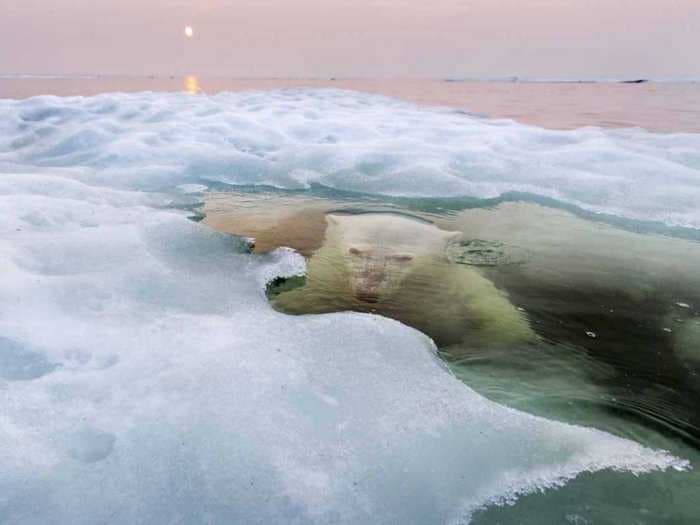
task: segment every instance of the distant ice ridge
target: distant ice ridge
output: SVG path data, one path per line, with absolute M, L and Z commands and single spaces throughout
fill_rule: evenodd
M 0 100 L 0 163 L 22 170 L 37 167 L 69 167 L 82 169 L 86 180 L 120 187 L 169 188 L 177 184 L 206 184 L 209 180 L 238 184 L 264 184 L 287 188 L 303 188 L 314 182 L 344 190 L 407 196 L 461 196 L 494 197 L 513 190 L 554 198 L 595 212 L 604 212 L 631 219 L 660 221 L 669 225 L 700 228 L 700 134 L 655 134 L 637 129 L 611 130 L 588 128 L 572 131 L 551 131 L 506 120 L 481 119 L 446 109 L 428 109 L 380 96 L 337 90 L 287 90 L 268 92 L 227 93 L 195 97 L 173 93 L 109 94 L 86 98 L 41 97 L 20 101 Z
M 482 505 L 513 500 L 517 495 L 560 485 L 583 472 L 611 469 L 636 473 L 688 466 L 687 462 L 600 431 L 549 421 L 499 406 L 473 392 L 450 374 L 436 357 L 433 343 L 420 333 L 386 318 L 350 313 L 319 316 L 287 316 L 270 309 L 263 285 L 276 276 L 302 274 L 304 259 L 289 249 L 262 256 L 248 254 L 244 240 L 217 233 L 165 206 L 169 201 L 198 194 L 195 179 L 177 175 L 177 165 L 164 154 L 165 145 L 137 148 L 138 127 L 99 146 L 75 147 L 81 132 L 70 106 L 95 103 L 95 99 L 44 99 L 60 109 L 58 121 L 30 132 L 43 139 L 12 152 L 3 144 L 5 165 L 0 171 L 0 403 L 0 523 L 28 524 L 251 523 L 465 523 Z M 176 135 L 190 133 L 192 148 L 216 152 L 213 146 L 202 146 L 182 118 L 160 133 L 171 138 L 170 155 L 186 156 L 187 144 Z M 72 131 L 71 147 L 44 143 L 45 136 L 70 134 L 60 120 Z M 172 97 L 183 107 L 197 108 L 200 100 Z M 21 126 L 13 115 L 0 119 L 1 127 Z M 156 104 L 156 96 L 138 95 L 145 105 Z M 85 124 L 83 131 L 114 126 Z M 71 152 L 49 158 L 47 150 Z

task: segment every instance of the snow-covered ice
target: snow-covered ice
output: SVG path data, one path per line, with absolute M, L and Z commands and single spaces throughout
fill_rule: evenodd
M 551 192 L 594 208 L 699 225 L 700 217 L 689 204 L 696 192 L 697 136 L 656 136 L 638 131 L 549 132 L 504 121 L 485 121 L 443 111 L 427 111 L 379 97 L 332 91 L 294 91 L 193 97 L 175 94 L 104 95 L 92 98 L 45 98 L 0 102 L 0 386 L 0 522 L 29 524 L 156 523 L 401 523 L 465 522 L 479 506 L 561 484 L 582 472 L 612 469 L 636 473 L 687 466 L 687 462 L 600 431 L 546 420 L 497 405 L 476 394 L 448 372 L 427 337 L 390 319 L 352 313 L 294 317 L 274 312 L 265 298 L 265 283 L 275 277 L 303 273 L 305 261 L 293 251 L 282 249 L 263 256 L 250 254 L 246 240 L 216 233 L 166 205 L 195 195 L 208 180 L 298 187 L 300 177 L 333 186 L 374 192 L 494 194 L 514 186 Z M 655 200 L 634 177 L 651 180 L 662 173 L 667 184 Z
M 28 170 L 36 166 L 84 169 L 90 181 L 112 186 L 172 189 L 173 184 L 206 184 L 208 180 L 239 184 L 265 184 L 287 188 L 302 188 L 314 182 L 339 189 L 396 195 L 496 197 L 508 191 L 526 192 L 573 204 L 590 211 L 610 213 L 632 219 L 661 221 L 671 225 L 700 228 L 700 134 L 657 134 L 638 129 L 585 128 L 571 131 L 547 130 L 510 121 L 478 118 L 457 111 L 428 109 L 380 96 L 337 90 L 284 90 L 280 91 L 231 93 L 194 97 L 178 93 L 105 94 L 93 97 L 62 98 L 46 96 L 17 101 L 0 99 L 0 164 Z

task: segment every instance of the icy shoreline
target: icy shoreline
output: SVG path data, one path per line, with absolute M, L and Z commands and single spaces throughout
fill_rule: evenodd
M 303 272 L 302 256 L 284 249 L 262 256 L 249 254 L 244 240 L 211 231 L 168 206 L 179 199 L 176 185 L 205 182 L 224 170 L 228 179 L 299 184 L 315 178 L 303 169 L 312 161 L 325 168 L 371 190 L 383 184 L 426 182 L 392 169 L 400 159 L 372 164 L 379 147 L 394 148 L 379 135 L 400 131 L 385 120 L 392 116 L 413 126 L 418 112 L 402 104 L 335 92 L 250 95 L 250 99 L 150 95 L 1 102 L 0 207 L 4 220 L 0 226 L 0 330 L 5 361 L 0 361 L 0 520 L 23 523 L 150 523 L 166 521 L 340 523 L 421 523 L 463 520 L 481 506 L 561 484 L 581 473 L 610 469 L 637 473 L 688 466 L 687 462 L 600 431 L 541 419 L 492 403 L 458 382 L 435 356 L 433 343 L 420 333 L 388 319 L 354 313 L 295 317 L 275 313 L 266 300 L 263 285 L 274 277 Z M 377 140 L 348 159 L 331 139 L 305 152 L 310 143 L 342 133 L 352 144 L 365 142 L 367 132 Z M 341 130 L 345 110 L 379 117 L 374 132 L 357 123 Z M 335 129 L 319 129 L 317 121 L 331 111 Z M 249 112 L 265 114 L 268 125 L 252 122 Z M 301 169 L 281 178 L 295 161 Z M 275 157 L 281 166 L 263 170 Z M 490 123 L 495 132 L 509 123 Z M 274 122 L 286 119 L 281 133 Z M 436 114 L 439 121 L 458 117 Z M 436 127 L 424 131 L 435 139 Z

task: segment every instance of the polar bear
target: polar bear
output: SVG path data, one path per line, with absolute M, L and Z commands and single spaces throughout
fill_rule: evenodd
M 369 303 L 376 303 L 383 297 L 395 292 L 415 267 L 431 259 L 434 254 L 441 253 L 448 241 L 459 234 L 441 230 L 430 224 L 417 219 L 389 213 L 371 213 L 355 215 L 337 214 L 327 214 L 326 219 L 329 225 L 326 236 L 327 244 L 339 250 L 348 273 L 351 290 L 357 299 Z
M 461 238 L 461 233 L 443 230 L 424 220 L 396 213 L 372 213 L 359 214 L 331 213 L 326 215 L 327 226 L 323 245 L 309 258 L 306 285 L 277 294 L 272 300 L 275 307 L 283 312 L 299 314 L 349 310 L 376 313 L 397 319 L 428 334 L 442 347 L 467 343 L 477 345 L 501 345 L 526 342 L 536 339 L 524 314 L 511 304 L 506 294 L 499 290 L 474 267 L 450 262 L 447 249 Z

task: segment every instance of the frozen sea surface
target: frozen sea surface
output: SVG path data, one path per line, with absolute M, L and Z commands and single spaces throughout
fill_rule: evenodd
M 211 181 L 250 185 L 269 185 L 282 188 L 304 188 L 315 183 L 342 190 L 391 195 L 445 197 L 450 196 L 496 197 L 507 192 L 521 192 L 548 197 L 592 211 L 692 228 L 700 228 L 700 133 L 655 134 L 638 129 L 585 128 L 571 131 L 546 130 L 505 120 L 479 118 L 452 110 L 430 110 L 385 97 L 340 90 L 285 90 L 269 92 L 243 92 L 194 97 L 179 93 L 105 94 L 87 98 L 37 97 L 20 101 L 0 100 L 0 160 L 3 170 L 45 168 L 81 168 L 84 180 L 114 187 L 169 190 L 174 183 L 204 183 Z
M 250 254 L 246 242 L 192 222 L 181 209 L 195 201 L 199 186 L 217 182 L 302 188 L 311 183 L 370 193 L 489 196 L 516 189 L 549 195 L 589 209 L 698 227 L 698 136 L 655 135 L 635 130 L 552 132 L 504 121 L 490 121 L 444 111 L 429 111 L 381 97 L 336 91 L 286 91 L 194 97 L 176 94 L 103 95 L 92 98 L 43 97 L 21 101 L 0 100 L 0 456 L 0 523 L 404 523 L 467 522 L 474 511 L 487 504 L 511 501 L 518 495 L 560 486 L 581 473 L 609 469 L 633 473 L 689 466 L 685 461 L 598 430 L 546 420 L 492 403 L 457 381 L 435 355 L 435 345 L 425 336 L 390 319 L 354 313 L 293 317 L 275 312 L 266 301 L 265 284 L 275 277 L 304 273 L 303 257 L 284 248 L 263 256 Z

